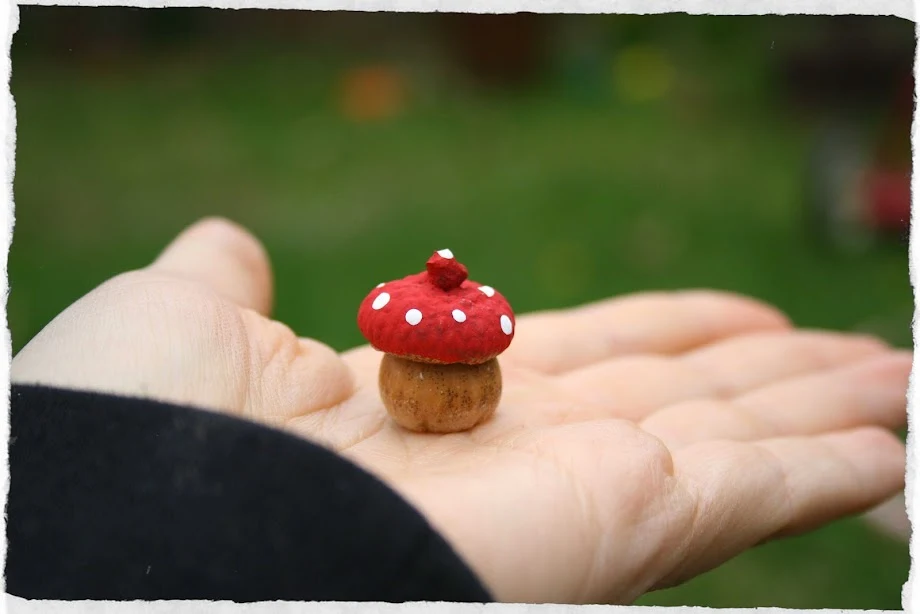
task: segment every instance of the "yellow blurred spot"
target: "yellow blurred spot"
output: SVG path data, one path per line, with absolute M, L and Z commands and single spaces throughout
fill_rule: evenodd
M 341 113 L 347 118 L 359 122 L 389 119 L 398 114 L 405 106 L 407 97 L 407 89 L 405 77 L 397 69 L 384 65 L 362 67 L 348 71 L 342 78 L 339 101 Z
M 637 45 L 626 49 L 619 54 L 615 60 L 614 67 L 614 78 L 617 90 L 624 99 L 631 102 L 644 102 L 657 100 L 665 96 L 672 87 L 674 78 L 674 70 L 672 64 L 660 49 L 647 45 Z

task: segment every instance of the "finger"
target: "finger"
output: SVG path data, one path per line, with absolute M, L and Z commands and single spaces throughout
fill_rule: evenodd
M 162 252 L 149 269 L 203 284 L 242 307 L 250 308 L 262 314 L 269 314 L 272 304 L 273 283 L 269 259 L 261 243 L 247 231 L 233 222 L 220 218 L 207 218 L 186 229 Z
M 574 398 L 586 401 L 587 419 L 600 418 L 604 415 L 639 421 L 662 407 L 702 397 L 730 397 L 774 381 L 838 366 L 884 352 L 888 346 L 872 338 L 833 333 L 794 331 L 770 331 L 731 338 L 679 356 L 635 356 L 611 359 L 556 376 L 556 382 Z
M 834 368 L 889 351 L 890 346 L 878 338 L 870 336 L 823 331 L 796 330 L 790 331 L 757 333 L 733 338 L 695 350 L 682 356 L 679 360 L 697 373 L 706 374 L 715 384 L 715 392 L 722 396 L 735 396 L 772 381 L 776 381 L 798 375 Z
M 895 429 L 906 424 L 906 394 L 912 362 L 909 352 L 889 352 L 882 355 L 829 371 L 792 379 L 759 389 L 732 400 L 707 399 L 674 405 L 655 413 L 640 424 L 642 428 L 665 442 L 669 447 L 678 448 L 707 440 L 722 439 L 745 441 L 775 437 L 809 435 L 869 425 Z
M 668 586 L 708 570 L 749 548 L 772 538 L 803 532 L 848 515 L 867 510 L 897 493 L 904 486 L 905 452 L 903 444 L 892 434 L 882 429 L 870 427 L 828 434 L 816 437 L 774 439 L 755 443 L 709 442 L 688 448 L 674 455 L 680 477 L 696 496 L 697 510 L 692 527 L 681 529 L 686 537 L 681 548 L 683 560 L 661 584 Z
M 685 291 L 673 293 L 648 293 L 616 298 L 568 310 L 536 313 L 518 318 L 515 339 L 503 357 L 513 364 L 546 373 L 558 374 L 614 357 L 630 354 L 676 354 L 731 336 L 759 330 L 787 329 L 789 321 L 775 309 L 753 299 L 717 291 Z

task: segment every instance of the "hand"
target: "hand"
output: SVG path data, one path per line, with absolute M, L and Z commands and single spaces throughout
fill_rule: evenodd
M 339 355 L 316 340 L 299 338 L 288 327 L 269 319 L 273 284 L 265 252 L 255 239 L 228 221 L 210 220 L 187 229 L 150 267 L 115 277 L 69 307 L 28 344 L 13 361 L 12 380 L 157 398 L 227 412 L 289 430 L 331 447 L 386 481 L 422 511 L 472 566 L 500 601 L 629 603 L 648 590 L 673 585 L 709 569 L 765 540 L 806 530 L 878 504 L 903 487 L 905 450 L 889 429 L 904 425 L 911 355 L 862 336 L 796 330 L 774 309 L 745 298 L 710 291 L 632 295 L 573 309 L 519 317 L 516 338 L 501 360 L 505 393 L 496 417 L 471 432 L 446 436 L 412 434 L 392 425 L 377 395 L 376 380 L 380 354 L 364 346 Z

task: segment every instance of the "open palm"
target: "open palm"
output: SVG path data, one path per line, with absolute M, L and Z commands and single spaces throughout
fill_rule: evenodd
M 12 380 L 153 397 L 228 412 L 291 431 L 330 447 L 377 475 L 412 502 L 438 528 L 502 601 L 629 603 L 644 592 L 688 579 L 767 539 L 804 530 L 879 503 L 903 487 L 904 448 L 888 430 L 904 424 L 910 355 L 863 336 L 796 330 L 773 308 L 734 295 L 701 291 L 634 295 L 568 310 L 519 316 L 514 344 L 500 357 L 505 390 L 496 417 L 468 433 L 426 436 L 401 430 L 389 420 L 376 391 L 380 354 L 366 346 L 340 354 L 268 318 L 272 297 L 271 273 L 262 247 L 242 229 L 213 219 L 186 230 L 149 268 L 115 277 L 64 311 L 14 359 Z

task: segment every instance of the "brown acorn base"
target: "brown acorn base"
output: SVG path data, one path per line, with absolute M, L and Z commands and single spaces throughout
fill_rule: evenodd
M 381 362 L 379 377 L 379 386 L 382 400 L 392 419 L 403 428 L 417 432 L 440 433 L 451 433 L 469 430 L 492 416 L 498 406 L 502 390 L 501 372 L 496 358 L 479 365 L 425 363 L 385 354 Z

